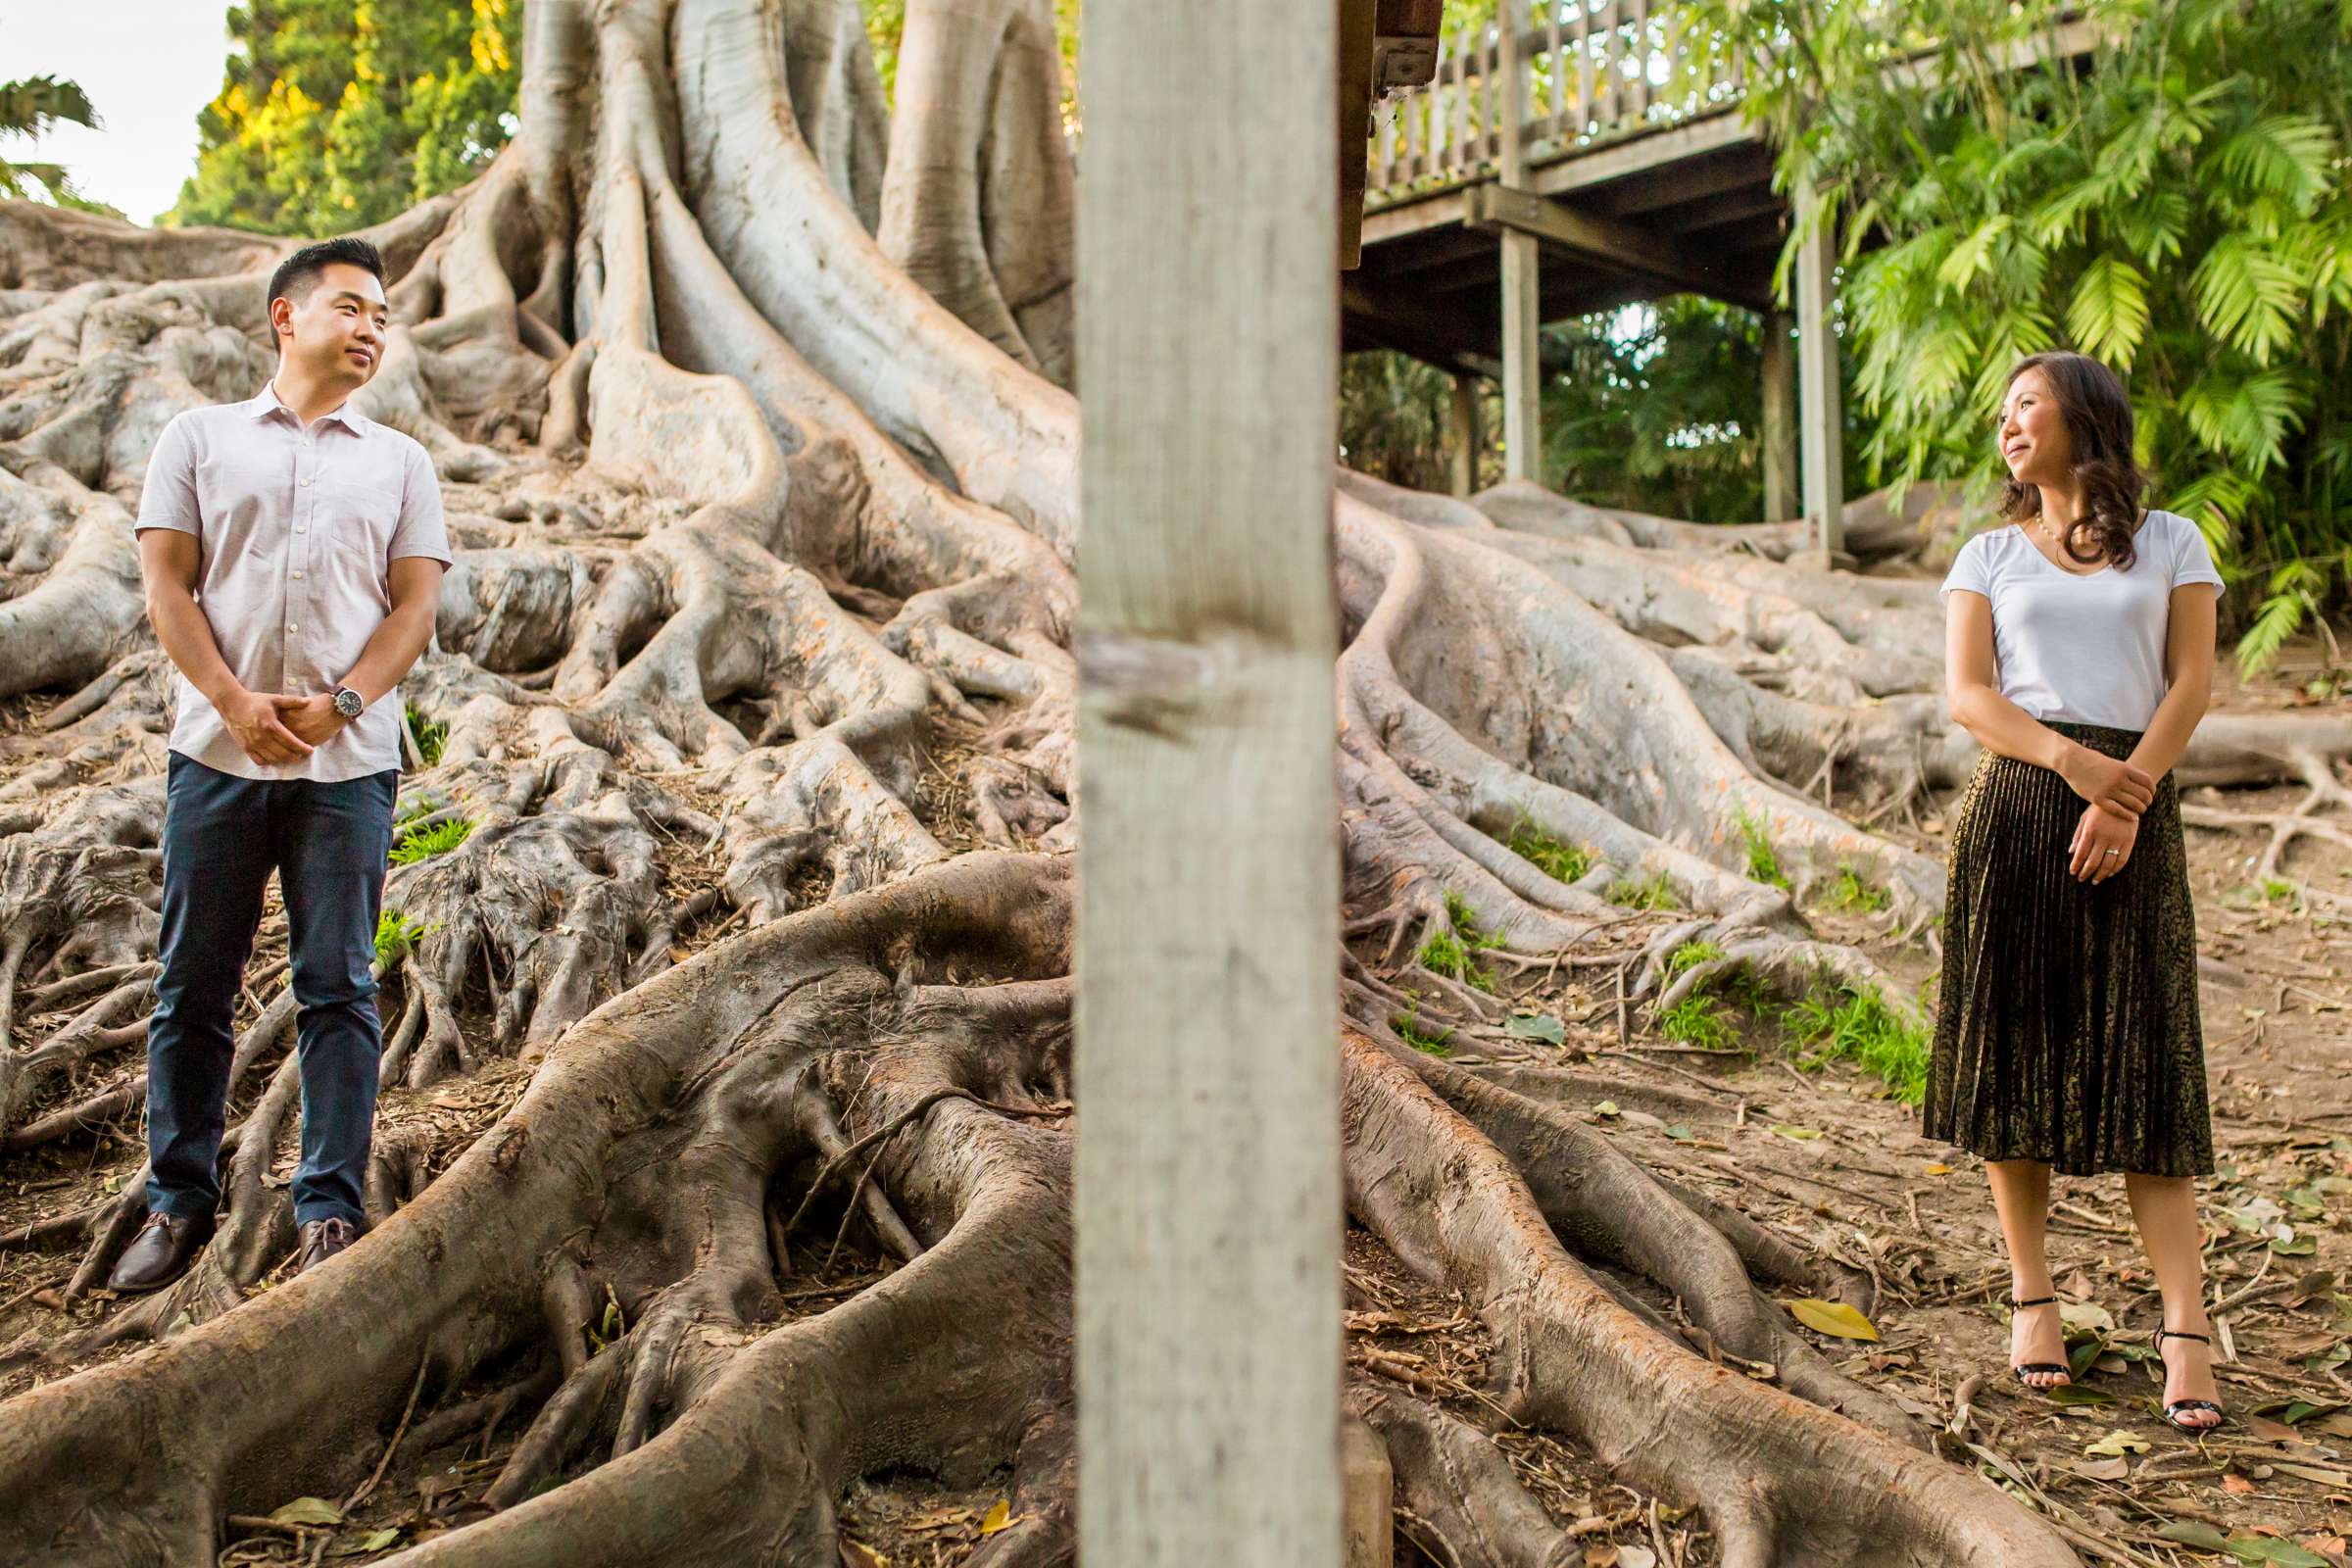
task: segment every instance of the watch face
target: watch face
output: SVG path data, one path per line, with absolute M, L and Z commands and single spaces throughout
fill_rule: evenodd
M 357 692 L 347 687 L 334 692 L 333 703 L 338 711 L 347 717 L 357 717 L 362 710 L 364 706 L 363 700 Z

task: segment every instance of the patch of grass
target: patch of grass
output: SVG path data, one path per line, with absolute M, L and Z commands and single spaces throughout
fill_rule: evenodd
M 1424 967 L 1488 994 L 1494 993 L 1494 982 L 1478 960 L 1477 954 L 1503 946 L 1501 936 L 1482 931 L 1465 902 L 1456 894 L 1448 892 L 1445 901 L 1449 928 L 1432 934 L 1425 942 L 1417 957 Z
M 471 819 L 452 819 L 430 827 L 413 827 L 401 833 L 388 856 L 391 864 L 411 864 L 450 852 L 465 842 L 476 825 Z
M 1449 1057 L 1454 1054 L 1446 1042 L 1455 1030 L 1447 1028 L 1434 1035 L 1423 1033 L 1418 1025 L 1419 994 L 1407 993 L 1411 1004 L 1402 1016 L 1392 1019 L 1392 1027 L 1398 1037 L 1415 1049 L 1439 1057 Z
M 1743 806 L 1736 813 L 1736 819 L 1745 846 L 1747 860 L 1747 873 L 1751 880 L 1788 889 L 1790 884 L 1779 864 L 1776 852 L 1769 838 L 1765 823 L 1753 817 Z
M 1659 1030 L 1669 1041 L 1714 1050 L 1728 1047 L 1734 1041 L 1733 1015 L 1721 1001 L 1701 987 L 1659 1014 Z
M 1856 910 L 1875 913 L 1885 911 L 1892 901 L 1887 893 L 1863 879 L 1850 864 L 1840 864 L 1838 878 L 1831 887 L 1824 900 L 1826 906 L 1834 910 Z
M 388 970 L 396 966 L 412 953 L 416 943 L 431 928 L 392 910 L 382 910 L 373 942 L 377 963 Z
M 405 705 L 405 720 L 415 741 L 423 766 L 428 768 L 436 764 L 441 758 L 448 734 L 448 725 L 428 718 L 413 702 Z
M 1761 1016 L 1766 1001 L 1761 984 L 1746 965 L 1740 965 L 1698 984 L 1688 996 L 1658 1014 L 1659 1031 L 1670 1041 L 1718 1051 L 1737 1044 L 1740 1010 Z M 1664 979 L 1668 985 L 1696 966 L 1725 956 L 1719 945 L 1704 940 L 1686 942 L 1671 952 L 1664 965 Z
M 1722 950 L 1714 943 L 1703 941 L 1685 942 L 1670 954 L 1665 965 L 1666 977 L 1671 981 L 1697 964 L 1722 956 Z
M 1882 1079 L 1899 1100 L 1916 1106 L 1923 1102 L 1930 1051 L 1929 1037 L 1891 1012 L 1878 993 L 1817 978 L 1804 999 L 1782 1011 L 1779 1021 L 1803 1053 L 1796 1064 L 1807 1071 L 1834 1060 L 1850 1059 Z
M 1544 830 L 1522 812 L 1514 822 L 1505 840 L 1505 846 L 1514 854 L 1536 865 L 1556 881 L 1574 884 L 1591 870 L 1593 857 L 1580 846 L 1564 843 Z
M 1621 877 L 1611 883 L 1606 893 L 1607 902 L 1621 906 L 1645 909 L 1680 909 L 1681 905 L 1669 879 L 1661 872 L 1654 872 L 1644 878 Z

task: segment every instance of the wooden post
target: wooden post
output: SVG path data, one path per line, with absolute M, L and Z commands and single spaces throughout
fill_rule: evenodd
M 1796 261 L 1799 402 L 1804 510 L 1824 564 L 1851 564 L 1843 555 L 1841 417 L 1838 348 L 1830 316 L 1837 246 L 1832 224 L 1824 221 L 1802 245 Z M 1809 184 L 1797 192 L 1797 218 L 1800 224 L 1809 221 L 1819 199 Z
M 1764 491 L 1763 518 L 1778 521 L 1797 515 L 1798 470 L 1795 364 L 1791 335 L 1793 320 L 1790 312 L 1775 309 L 1763 314 L 1761 466 Z
M 1338 265 L 1341 270 L 1353 270 L 1360 264 L 1362 212 L 1368 180 L 1367 125 L 1372 117 L 1372 73 L 1376 43 L 1377 0 L 1338 0 L 1337 79 L 1338 191 Z M 1383 137 L 1376 137 L 1372 149 L 1381 155 L 1381 184 L 1387 184 L 1389 163 L 1396 149 Z M 1394 116 L 1383 117 L 1383 128 L 1394 127 Z
M 1540 351 L 1540 242 L 1532 234 L 1505 232 L 1501 239 L 1501 300 L 1505 475 L 1514 479 L 1543 481 Z M 1524 189 L 1527 172 L 1522 134 L 1524 119 L 1522 37 L 1526 21 L 1523 0 L 1504 0 L 1498 9 L 1499 34 L 1497 52 L 1501 89 L 1499 177 L 1505 188 Z
M 1342 1554 L 1338 956 L 1333 650 L 1340 644 L 1331 548 L 1339 326 L 1334 171 L 1336 6 L 1199 0 L 1094 8 L 1084 57 L 1087 147 L 1079 178 L 1078 334 L 1083 389 L 1078 731 L 1084 828 L 1078 853 L 1076 950 L 1076 1352 L 1080 1544 L 1089 1568 L 1334 1568 Z M 1224 109 L 1201 114 L 1204 83 Z
M 1468 371 L 1458 371 L 1453 374 L 1447 425 L 1450 466 L 1450 490 L 1453 495 L 1466 498 L 1477 489 L 1478 459 L 1481 436 L 1479 411 L 1479 377 Z

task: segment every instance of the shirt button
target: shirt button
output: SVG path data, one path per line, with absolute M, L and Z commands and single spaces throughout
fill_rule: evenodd
M 293 531 L 298 534 L 307 532 L 307 525 L 300 524 L 296 524 Z
M 291 571 L 291 575 L 293 579 L 300 580 L 303 578 L 304 574 L 300 569 Z
M 307 476 L 300 480 L 301 485 L 307 487 L 312 483 L 312 479 Z
M 286 630 L 289 634 L 297 632 L 298 628 L 296 623 L 289 622 L 286 626 Z

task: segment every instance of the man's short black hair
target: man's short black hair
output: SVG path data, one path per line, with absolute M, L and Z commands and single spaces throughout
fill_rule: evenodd
M 315 286 L 329 264 L 348 264 L 362 268 L 374 275 L 380 285 L 386 283 L 383 261 L 376 247 L 367 239 L 346 235 L 306 246 L 289 256 L 273 272 L 265 304 L 267 313 L 281 296 L 297 302 Z

